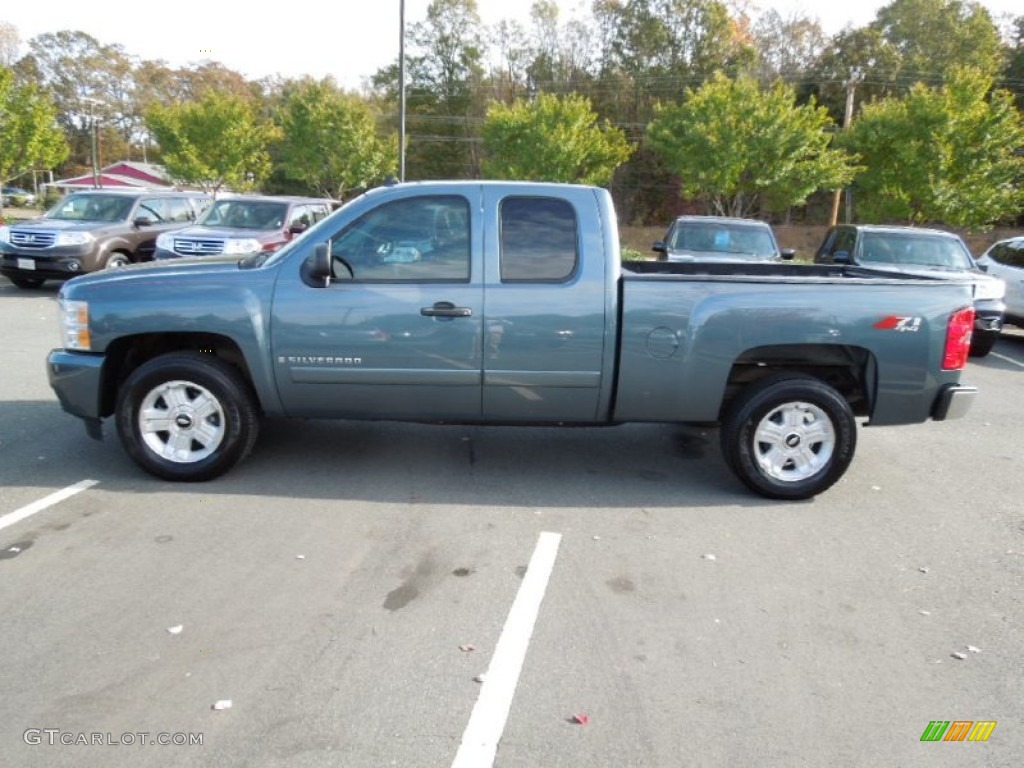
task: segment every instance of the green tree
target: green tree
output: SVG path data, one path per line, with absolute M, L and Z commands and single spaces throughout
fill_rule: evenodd
M 154 105 L 146 115 L 146 125 L 161 148 L 163 162 L 171 176 L 181 181 L 197 185 L 214 194 L 226 185 L 240 191 L 255 188 L 270 173 L 271 165 L 268 144 L 279 136 L 276 127 L 258 117 L 252 104 L 236 96 L 207 91 L 199 101 L 166 105 Z
M 12 70 L 0 66 L 0 185 L 34 169 L 50 169 L 62 162 L 68 153 L 67 143 L 56 121 L 56 113 L 52 100 L 34 84 L 16 84 Z M 3 215 L 2 198 L 0 198 L 0 219 Z
M 1006 50 L 1005 64 L 1002 74 L 1001 81 L 1007 89 L 1014 93 L 1016 105 L 1020 110 L 1024 111 L 1024 14 L 1014 18 L 1010 25 Z
M 607 124 L 600 125 L 588 99 L 574 95 L 559 97 L 552 94 L 541 94 L 533 101 L 516 100 L 511 106 L 494 101 L 488 110 L 483 130 L 485 154 L 484 173 L 491 178 L 584 183 L 603 185 L 608 184 L 616 168 L 628 159 L 631 149 L 622 131 Z
M 859 154 L 866 166 L 855 184 L 858 217 L 868 220 L 901 221 L 912 223 L 939 222 L 953 226 L 978 228 L 1018 214 L 1024 202 L 1024 157 L 1014 151 L 1024 145 L 1024 125 L 1008 91 L 992 90 L 992 78 L 978 70 L 964 69 L 952 73 L 947 84 L 940 87 L 915 86 L 905 98 L 889 98 L 866 105 L 850 131 L 840 138 L 842 145 Z
M 409 81 L 407 138 L 407 175 L 411 178 L 463 178 L 477 175 L 479 167 L 476 126 L 485 108 L 479 95 L 483 74 L 484 36 L 475 0 L 433 0 L 428 7 L 426 20 L 410 26 L 409 37 L 411 52 L 407 64 Z
M 397 139 L 381 140 L 376 136 L 376 115 L 364 99 L 340 90 L 331 78 L 320 81 L 305 80 L 286 88 L 278 116 L 281 133 L 279 156 L 285 177 L 304 183 L 307 188 L 325 196 L 341 199 L 348 190 L 368 186 L 395 171 L 397 164 Z
M 827 38 L 818 21 L 802 14 L 795 13 L 785 16 L 772 8 L 760 16 L 753 27 L 753 40 L 757 53 L 759 75 L 763 84 L 768 85 L 778 79 L 792 83 L 799 82 L 816 63 L 826 47 Z
M 953 70 L 967 66 L 993 76 L 1000 70 L 1002 50 L 999 32 L 988 11 L 980 4 L 971 0 L 894 0 L 877 11 L 875 20 L 865 27 L 845 29 L 836 36 L 820 58 L 815 79 L 820 84 L 816 91 L 820 101 L 826 104 L 837 118 L 842 115 L 845 96 L 844 84 L 855 68 L 864 75 L 864 83 L 857 89 L 861 101 L 906 94 L 918 81 L 933 85 L 942 84 Z
M 778 211 L 803 203 L 814 190 L 840 188 L 853 177 L 854 169 L 847 153 L 830 148 L 832 121 L 825 109 L 812 103 L 798 107 L 793 89 L 781 83 L 763 91 L 753 78 L 743 77 L 733 80 L 720 73 L 697 90 L 688 89 L 683 104 L 660 108 L 647 130 L 648 142 L 679 178 L 683 195 L 705 201 L 713 214 L 747 216 L 760 209 Z
M 57 110 L 57 118 L 72 144 L 72 160 L 81 166 L 89 165 L 90 159 L 92 120 L 98 120 L 101 126 L 101 145 L 112 155 L 121 155 L 127 151 L 127 145 L 140 126 L 133 104 L 134 79 L 132 75 L 137 62 L 119 45 L 105 45 L 84 32 L 66 30 L 37 36 L 29 40 L 29 52 L 19 64 L 19 68 L 32 73 L 35 80 L 52 94 Z

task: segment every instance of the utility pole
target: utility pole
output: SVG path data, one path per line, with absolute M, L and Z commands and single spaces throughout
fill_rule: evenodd
M 91 158 L 93 181 L 93 188 L 98 188 L 101 186 L 100 182 L 98 162 L 98 143 L 97 124 L 95 114 L 95 105 L 102 103 L 97 99 L 89 97 L 82 97 L 82 101 L 88 102 L 90 109 L 91 152 Z
M 858 66 L 850 69 L 850 75 L 845 84 L 846 90 L 846 99 L 844 117 L 842 128 L 843 132 L 848 129 L 853 117 L 854 101 L 854 96 L 856 87 L 863 79 L 863 72 Z M 836 189 L 834 195 L 833 203 L 830 220 L 830 226 L 835 226 L 837 223 L 842 189 Z
M 405 65 L 405 0 L 400 0 L 400 34 L 399 57 L 399 180 L 404 183 L 405 179 L 406 110 Z

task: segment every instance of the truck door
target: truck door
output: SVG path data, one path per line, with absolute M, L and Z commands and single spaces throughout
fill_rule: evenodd
M 272 347 L 276 381 L 285 408 L 290 415 L 439 420 L 475 420 L 481 415 L 481 366 L 478 352 L 483 316 L 482 270 L 480 264 L 481 225 L 470 213 L 480 207 L 461 194 L 422 194 L 382 202 L 328 236 L 334 274 L 328 286 L 317 288 L 283 274 L 275 288 Z M 309 235 L 318 237 L 323 228 Z
M 508 187 L 488 187 L 484 190 L 486 303 L 481 351 L 483 370 L 483 417 L 488 420 L 519 422 L 589 422 L 603 420 L 602 403 L 606 404 L 608 377 L 601 374 L 606 362 L 606 313 L 612 311 L 605 245 L 594 192 L 567 186 L 551 195 L 525 193 Z

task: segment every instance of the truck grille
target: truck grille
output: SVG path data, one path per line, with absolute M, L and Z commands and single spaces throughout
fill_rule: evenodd
M 55 232 L 48 232 L 32 231 L 12 229 L 10 233 L 10 242 L 12 245 L 24 248 L 45 248 L 50 247 L 54 244 L 56 237 Z
M 181 255 L 214 255 L 222 253 L 224 246 L 224 241 L 217 239 L 174 238 L 174 251 Z

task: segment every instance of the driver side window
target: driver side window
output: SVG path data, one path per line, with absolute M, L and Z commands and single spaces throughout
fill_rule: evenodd
M 368 212 L 336 234 L 330 241 L 333 277 L 341 281 L 350 280 L 365 282 L 468 282 L 470 278 L 470 218 L 468 201 L 459 195 L 434 195 L 403 199 L 384 204 Z

